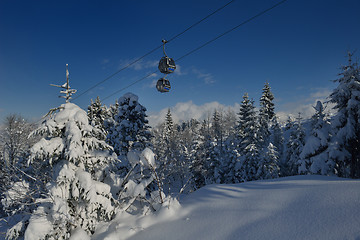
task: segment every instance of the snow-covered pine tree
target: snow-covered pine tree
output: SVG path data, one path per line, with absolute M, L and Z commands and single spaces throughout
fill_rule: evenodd
M 238 151 L 236 142 L 236 125 L 237 121 L 235 112 L 229 108 L 223 114 L 223 122 L 222 120 L 223 126 L 223 152 L 221 172 L 222 172 L 222 183 L 226 183 L 230 184 L 239 182 L 235 175 L 235 170 L 238 163 Z
M 332 142 L 330 146 L 329 156 L 335 163 L 336 172 L 339 176 L 355 178 L 360 178 L 360 144 L 359 146 L 360 138 L 360 68 L 357 62 L 352 62 L 352 55 L 354 54 L 348 53 L 348 64 L 342 67 L 342 72 L 339 74 L 340 78 L 335 81 L 339 84 L 335 90 L 331 93 L 329 102 L 334 103 L 335 104 L 334 109 L 338 110 L 331 122 L 331 125 L 334 130 Z
M 132 150 L 138 151 L 140 152 L 151 145 L 151 134 L 149 128 L 146 112 L 146 108 L 138 102 L 138 96 L 131 93 L 125 93 L 118 101 L 118 109 L 111 126 L 107 137 L 107 141 L 114 149 L 115 153 L 119 156 L 126 156 L 129 151 Z
M 240 174 L 240 181 L 250 181 L 259 179 L 257 174 L 259 169 L 258 168 L 258 164 L 260 161 L 260 153 L 259 149 L 257 145 L 253 143 L 247 144 L 243 151 L 243 155 L 241 156 L 242 162 Z
M 200 121 L 193 119 L 182 123 L 179 133 L 179 143 L 182 147 L 180 153 L 182 157 L 182 166 L 183 178 L 185 182 L 183 184 L 182 192 L 188 192 L 195 189 L 195 185 L 193 180 L 192 169 L 192 164 L 196 158 L 196 150 L 200 142 L 199 131 Z
M 215 139 L 216 143 L 217 141 L 217 146 L 219 146 L 220 150 L 222 150 L 223 142 L 223 132 L 222 119 L 222 115 L 220 111 L 216 110 L 215 110 L 213 115 L 212 122 L 212 129 L 213 135 Z
M 247 145 L 254 143 L 258 143 L 257 133 L 258 129 L 258 127 L 255 108 L 253 100 L 250 100 L 247 93 L 245 93 L 243 97 L 243 100 L 240 106 L 240 110 L 238 114 L 239 117 L 237 129 L 238 146 L 240 150 L 240 154 L 245 149 Z
M 258 136 L 260 144 L 265 148 L 268 146 L 270 139 L 270 131 L 271 121 L 275 115 L 274 108 L 274 102 L 273 104 L 274 97 L 271 91 L 271 89 L 268 82 L 266 82 L 260 99 L 259 120 L 259 127 Z
M 289 140 L 288 141 L 286 145 L 287 146 L 286 151 L 286 161 L 289 175 L 296 175 L 301 173 L 299 166 L 301 166 L 300 155 L 302 151 L 303 147 L 305 143 L 305 133 L 301 122 L 302 118 L 300 112 L 299 115 L 295 123 L 294 122 L 294 127 L 290 134 Z
M 218 110 L 215 110 L 213 116 L 211 120 L 211 126 L 210 130 L 211 138 L 211 142 L 208 149 L 209 153 L 206 163 L 206 169 L 207 173 L 206 184 L 217 183 L 221 183 L 223 178 L 222 173 L 222 166 L 224 154 L 223 138 L 223 134 L 222 115 Z
M 284 141 L 282 147 L 283 150 L 279 160 L 280 171 L 280 175 L 283 176 L 291 176 L 288 164 L 288 160 L 289 154 L 288 148 L 289 144 L 288 143 L 290 139 L 290 137 L 295 128 L 295 121 L 293 117 L 289 115 L 285 123 L 285 126 L 282 128 L 283 132 L 283 137 Z
M 279 177 L 280 170 L 278 162 L 279 158 L 278 153 L 275 146 L 271 143 L 270 142 L 267 148 L 267 149 L 262 155 L 257 165 L 257 168 L 256 179 L 270 179 Z
M 241 181 L 247 181 L 256 179 L 257 167 L 257 163 L 259 160 L 260 154 L 259 150 L 258 131 L 257 118 L 254 104 L 254 100 L 249 100 L 248 94 L 246 92 L 243 97 L 243 100 L 240 106 L 238 126 L 238 146 L 240 154 L 240 158 L 241 164 L 236 166 L 241 166 L 241 169 L 234 169 L 239 173 L 236 173 L 240 180 Z
M 183 160 L 180 153 L 181 151 L 181 147 L 179 143 L 179 138 L 177 128 L 174 123 L 172 117 L 171 111 L 169 108 L 165 117 L 165 121 L 160 127 L 160 139 L 156 148 L 156 152 L 158 156 L 159 168 L 159 174 L 164 184 L 164 190 L 166 194 L 177 194 L 182 187 L 183 177 L 183 169 L 181 168 Z
M 195 156 L 193 160 L 191 165 L 191 169 L 195 186 L 195 190 L 205 185 L 212 178 L 211 174 L 209 170 L 209 166 L 211 162 L 210 157 L 209 150 L 212 143 L 211 136 L 210 125 L 209 118 L 207 121 L 206 119 L 202 121 L 201 126 L 199 130 L 199 143 L 197 146 Z
M 230 138 L 234 141 L 236 132 L 235 127 L 236 129 L 237 121 L 237 116 L 235 112 L 229 106 L 229 108 L 222 112 L 222 116 L 223 134 L 223 138 L 224 140 Z
M 32 133 L 44 137 L 32 147 L 29 163 L 42 162 L 42 174 L 49 175 L 53 178 L 47 185 L 48 192 L 46 198 L 35 200 L 38 206 L 32 214 L 8 230 L 7 239 L 19 238 L 21 232 L 25 229 L 24 236 L 27 240 L 52 239 L 69 239 L 73 230 L 81 231 L 91 236 L 99 222 L 108 221 L 115 215 L 115 201 L 110 192 L 110 186 L 102 182 L 105 173 L 113 158 L 107 153 L 111 147 L 103 141 L 96 138 L 99 130 L 89 125 L 87 114 L 76 105 L 69 102 L 71 95 L 77 91 L 70 88 L 68 70 L 66 69 L 67 82 L 61 86 L 53 85 L 65 89 L 60 92 L 65 94 L 66 103 L 57 108 L 51 109 L 47 117 L 39 128 Z
M 118 99 L 116 99 L 115 103 L 110 105 L 109 107 L 106 107 L 106 114 L 104 114 L 108 117 L 104 120 L 103 126 L 106 133 L 106 142 L 109 143 L 109 136 L 113 136 L 113 131 L 117 130 L 113 127 L 116 125 L 115 117 L 118 113 L 119 107 Z
M 328 151 L 327 151 L 330 139 L 330 123 L 325 113 L 324 112 L 324 108 L 321 102 L 317 100 L 317 104 L 314 108 L 316 112 L 311 119 L 311 123 L 312 129 L 310 135 L 307 139 L 302 151 L 300 155 L 302 165 L 299 166 L 300 172 L 301 173 L 305 174 L 309 172 L 315 174 L 330 175 L 333 171 L 334 165 L 332 161 L 328 158 Z
M 276 116 L 275 115 L 271 121 L 270 136 L 270 142 L 273 144 L 277 151 L 279 156 L 279 159 L 282 159 L 284 147 L 284 140 L 283 131 L 278 121 Z
M 279 154 L 277 153 L 277 149 L 271 141 L 276 139 L 277 145 L 281 145 L 281 130 L 277 122 L 274 109 L 274 102 L 273 104 L 274 97 L 272 93 L 268 82 L 266 82 L 263 89 L 262 95 L 260 99 L 260 105 L 258 121 L 259 121 L 259 128 L 258 132 L 259 146 L 261 154 L 261 158 L 258 164 L 258 169 L 256 179 L 263 179 L 277 177 L 279 174 L 279 168 L 278 164 Z M 272 126 L 273 123 L 276 126 Z M 282 150 L 281 148 L 278 149 Z
M 106 108 L 101 102 L 99 96 L 94 100 L 96 101 L 91 100 L 91 104 L 88 107 L 87 116 L 88 114 L 89 123 L 94 127 L 101 130 L 98 137 L 99 139 L 104 140 L 106 139 L 107 132 L 106 132 L 104 124 L 105 120 L 109 118 L 110 116 L 107 109 Z
M 53 173 L 52 180 L 48 186 L 48 202 L 40 205 L 30 218 L 25 234 L 25 238 L 30 239 L 69 239 L 72 230 L 79 228 L 91 235 L 94 231 L 98 223 L 102 221 L 109 221 L 115 215 L 114 200 L 110 193 L 110 186 L 102 182 L 106 168 L 111 164 L 112 158 L 107 152 L 111 147 L 104 142 L 96 138 L 99 130 L 93 127 L 89 124 L 86 112 L 81 109 L 76 105 L 69 102 L 60 106 L 57 112 L 43 122 L 41 126 L 34 132 L 44 137 L 30 149 L 32 153 L 30 161 L 41 160 L 45 169 Z

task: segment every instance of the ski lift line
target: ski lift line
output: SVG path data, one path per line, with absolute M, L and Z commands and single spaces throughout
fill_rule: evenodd
M 229 33 L 246 24 L 257 18 L 271 10 L 282 4 L 288 0 L 282 0 L 271 7 L 267 9 L 262 11 L 250 18 L 244 21 L 238 25 L 230 29 L 223 33 L 212 39 L 200 46 L 194 49 L 177 59 L 174 61 L 179 61 L 184 58 L 199 50 L 204 47 L 220 38 Z
M 103 80 L 94 85 L 83 92 L 76 97 L 72 99 L 75 100 L 79 98 L 85 94 L 86 93 L 100 85 L 113 77 L 122 71 L 128 68 L 154 52 L 160 48 L 163 47 L 163 44 L 153 49 L 147 53 L 135 60 L 114 73 Z M 170 42 L 174 40 L 192 28 L 199 24 L 205 20 L 223 9 L 236 0 L 232 0 L 227 3 L 214 11 L 195 23 L 190 26 L 181 32 L 166 41 Z
M 235 1 L 236 0 L 232 0 L 230 1 L 224 5 L 208 15 L 192 25 L 180 33 L 171 38 L 172 39 L 167 40 L 167 42 L 170 42 L 175 39 L 189 30 L 202 22 L 213 15 L 220 11 L 224 8 L 226 7 Z
M 178 61 L 190 55 L 204 47 L 220 38 L 229 33 L 257 18 L 280 5 L 286 2 L 288 0 L 283 0 L 268 8 L 262 11 L 250 18 L 244 21 L 238 25 L 230 29 L 214 38 L 200 46 L 194 49 L 182 56 L 175 60 Z M 143 81 L 144 80 L 153 74 L 154 74 L 158 71 L 152 72 L 154 73 L 149 74 L 142 78 L 119 90 L 104 98 L 102 99 L 105 100 L 118 93 L 134 85 L 139 82 Z
M 104 101 L 109 98 L 122 91 L 140 82 L 144 80 L 152 75 L 157 73 L 157 71 L 155 71 L 143 77 L 128 85 L 120 89 L 104 98 L 102 98 L 102 101 Z
M 76 97 L 72 99 L 75 100 L 91 90 L 95 88 L 108 80 L 112 78 L 119 73 L 124 70 L 128 68 L 141 60 L 147 56 L 151 54 L 163 46 L 161 45 L 160 45 L 139 58 L 130 63 L 125 66 L 108 77 L 101 81 L 96 84 L 83 92 Z

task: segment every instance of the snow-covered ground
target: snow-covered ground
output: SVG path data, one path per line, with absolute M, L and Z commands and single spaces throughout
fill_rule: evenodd
M 333 239 L 360 240 L 360 180 L 354 180 L 320 176 L 296 176 L 264 181 L 258 181 L 229 185 L 209 185 L 191 194 L 182 197 L 180 204 L 176 202 L 169 202 L 169 208 L 165 207 L 156 213 L 140 217 L 136 217 L 125 213 L 120 214 L 110 223 L 99 226 L 92 240 L 110 240 L 129 239 L 133 240 L 150 239 L 177 239 L 181 240 L 190 239 L 237 239 L 285 239 L 324 239 L 328 240 Z M 70 239 L 79 239 L 83 240 L 90 239 L 81 231 L 75 231 Z
M 231 185 L 210 185 L 182 198 L 180 206 L 172 202 L 169 209 L 166 208 L 159 212 L 157 216 L 146 216 L 142 218 L 129 218 L 125 215 L 121 215 L 110 225 L 105 225 L 93 239 L 130 239 L 134 240 L 149 239 L 241 239 L 326 239 L 349 239 L 360 240 L 360 181 L 320 176 L 297 176 L 264 181 L 257 181 Z

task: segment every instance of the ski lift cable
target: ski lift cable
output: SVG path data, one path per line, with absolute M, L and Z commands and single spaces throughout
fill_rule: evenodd
M 282 0 L 269 8 L 262 11 L 250 18 L 249 18 L 238 25 L 228 30 L 214 38 L 205 43 L 198 47 L 194 49 L 177 59 L 175 60 L 178 61 L 195 52 L 199 50 L 204 47 L 220 38 L 229 33 L 246 24 L 257 18 L 271 10 L 282 4 L 288 0 Z
M 208 41 L 196 48 L 192 50 L 180 57 L 175 60 L 175 61 L 179 61 L 184 58 L 190 55 L 204 47 L 220 38 L 229 33 L 246 24 L 266 13 L 280 5 L 286 2 L 288 0 L 282 0 L 274 5 L 262 11 L 250 18 L 249 18 L 238 25 L 228 30 L 212 39 Z M 117 91 L 111 94 L 104 98 L 102 99 L 105 100 L 118 93 L 144 80 L 154 74 L 158 72 L 154 70 L 154 72 L 147 75 L 124 87 Z
M 133 61 L 114 73 L 103 80 L 97 83 L 83 92 L 77 96 L 72 99 L 75 100 L 79 98 L 91 90 L 102 84 L 124 70 L 128 68 L 141 60 L 147 56 L 158 50 L 159 48 L 163 47 L 163 43 L 162 45 L 158 46 L 142 56 Z M 181 32 L 177 34 L 168 40 L 167 39 L 167 43 L 172 41 L 174 40 L 197 25 L 204 21 L 208 18 L 220 11 L 235 1 L 236 0 L 232 0 L 227 3 L 214 11 L 198 21 L 193 24 Z M 133 85 L 132 83 L 131 86 Z
M 146 76 L 143 77 L 124 87 L 111 94 L 104 98 L 102 98 L 102 101 L 104 101 L 109 98 L 118 93 L 121 92 L 126 89 L 144 80 L 152 75 L 157 73 L 157 71 L 155 71 L 151 73 L 146 75 Z

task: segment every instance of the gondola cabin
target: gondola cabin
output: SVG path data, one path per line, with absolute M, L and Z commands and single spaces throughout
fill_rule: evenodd
M 169 91 L 171 88 L 169 80 L 165 79 L 166 78 L 162 78 L 157 81 L 156 87 L 158 91 L 163 93 L 165 92 L 169 92 Z
M 161 73 L 169 74 L 174 72 L 176 68 L 175 61 L 173 59 L 166 56 L 164 57 L 162 57 L 159 63 L 158 68 L 159 69 Z

